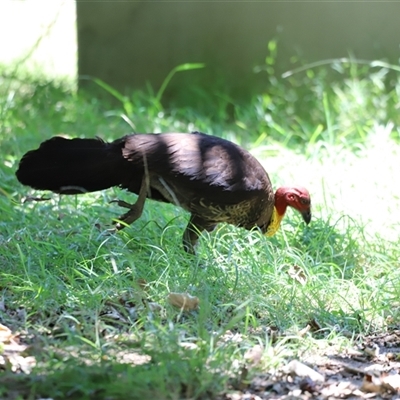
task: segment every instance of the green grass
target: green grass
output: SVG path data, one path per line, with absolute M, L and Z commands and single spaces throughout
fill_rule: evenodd
M 400 152 L 398 107 L 400 92 L 399 74 L 389 68 L 347 63 L 304 70 L 284 79 L 274 74 L 271 59 L 265 72 L 272 91 L 254 98 L 251 104 L 243 106 L 219 94 L 199 92 L 215 110 L 163 108 L 161 93 L 134 93 L 115 103 L 118 93 L 109 93 L 110 101 L 101 101 L 84 93 L 77 94 L 62 84 L 2 73 L 0 89 L 0 185 L 0 322 L 18 335 L 20 343 L 29 345 L 20 361 L 2 362 L 2 354 L 8 361 L 7 342 L 0 352 L 0 398 L 109 399 L 210 399 L 240 386 L 246 351 L 258 343 L 264 347 L 262 362 L 249 373 L 274 370 L 293 358 L 302 358 L 327 346 L 350 347 L 352 337 L 399 327 L 400 250 L 398 231 L 400 224 L 400 196 L 398 178 Z M 105 231 L 120 209 L 109 201 L 118 197 L 131 200 L 133 196 L 116 189 L 79 196 L 61 197 L 45 192 L 51 199 L 43 202 L 23 201 L 25 197 L 43 195 L 18 184 L 14 173 L 21 155 L 55 134 L 85 137 L 98 136 L 110 140 L 132 132 L 201 131 L 225 137 L 249 148 L 265 166 L 275 187 L 296 182 L 310 188 L 313 204 L 313 221 L 306 227 L 298 215 L 289 210 L 279 233 L 269 240 L 258 233 L 223 225 L 201 239 L 195 257 L 185 254 L 181 248 L 181 236 L 189 215 L 173 206 L 147 202 L 143 216 L 132 226 L 114 235 Z M 184 313 L 168 304 L 167 297 L 169 292 L 187 292 L 200 298 L 200 310 Z M 28 356 L 36 363 L 30 374 L 25 373 Z M 299 333 L 308 323 L 315 327 L 305 336 Z M 297 270 L 301 279 L 292 277 Z

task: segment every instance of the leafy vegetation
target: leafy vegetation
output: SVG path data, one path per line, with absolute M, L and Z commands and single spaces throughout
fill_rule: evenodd
M 399 252 L 400 197 L 398 181 L 400 80 L 398 72 L 383 64 L 367 65 L 347 60 L 294 72 L 284 79 L 274 69 L 274 45 L 264 67 L 259 70 L 269 80 L 270 91 L 254 98 L 251 104 L 238 106 L 232 99 L 201 93 L 216 109 L 212 115 L 201 110 L 163 107 L 161 90 L 124 96 L 99 82 L 111 101 L 100 101 L 86 93 L 77 93 L 65 85 L 28 76 L 2 73 L 0 89 L 0 143 L 2 158 L 0 165 L 0 291 L 0 322 L 17 334 L 19 343 L 30 346 L 16 358 L 6 345 L 0 352 L 0 394 L 1 398 L 108 399 L 130 398 L 185 399 L 211 399 L 243 384 L 247 351 L 257 345 L 263 346 L 261 363 L 249 373 L 276 369 L 292 358 L 304 357 L 322 347 L 349 347 L 355 337 L 393 329 L 399 325 L 400 283 Z M 186 255 L 181 248 L 181 236 L 189 215 L 174 206 L 148 202 L 141 220 L 118 234 L 108 234 L 107 229 L 120 210 L 108 201 L 117 198 L 129 199 L 133 196 L 116 189 L 71 197 L 36 192 L 17 183 L 14 173 L 21 155 L 56 134 L 85 137 L 99 136 L 109 141 L 131 132 L 201 131 L 227 138 L 249 148 L 266 167 L 275 186 L 296 181 L 309 188 L 313 201 L 313 222 L 307 227 L 290 210 L 279 233 L 270 240 L 258 233 L 223 225 L 202 237 L 195 256 Z M 201 299 L 199 309 L 185 312 L 166 301 L 170 292 L 188 293 Z M 29 201 L 44 194 L 48 201 Z M 311 328 L 307 334 L 301 333 L 308 324 Z

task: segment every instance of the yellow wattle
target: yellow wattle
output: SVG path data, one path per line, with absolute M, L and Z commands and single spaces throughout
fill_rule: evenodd
M 272 236 L 276 233 L 280 226 L 283 215 L 279 215 L 276 209 L 276 207 L 274 207 L 270 222 L 270 223 L 265 234 L 267 236 Z

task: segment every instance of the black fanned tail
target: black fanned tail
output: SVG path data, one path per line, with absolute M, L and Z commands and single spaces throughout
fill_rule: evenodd
M 130 169 L 128 163 L 122 156 L 120 147 L 106 143 L 98 139 L 68 139 L 61 137 L 55 137 L 42 143 L 38 149 L 30 151 L 24 155 L 15 174 L 20 182 L 33 188 L 43 190 L 49 190 L 60 193 L 73 194 L 96 191 L 119 185 L 125 180 Z

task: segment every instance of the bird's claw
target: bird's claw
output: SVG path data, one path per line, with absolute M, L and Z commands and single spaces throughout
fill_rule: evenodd
M 131 224 L 137 219 L 140 217 L 142 211 L 140 207 L 138 207 L 138 203 L 132 204 L 131 204 L 119 199 L 115 199 L 108 202 L 111 203 L 117 203 L 117 205 L 121 207 L 128 208 L 129 210 L 114 221 L 115 226 L 114 231 L 118 231 Z
M 140 216 L 137 209 L 138 208 L 132 207 L 128 212 L 122 215 L 114 221 L 115 227 L 117 231 L 122 229 L 136 221 Z

